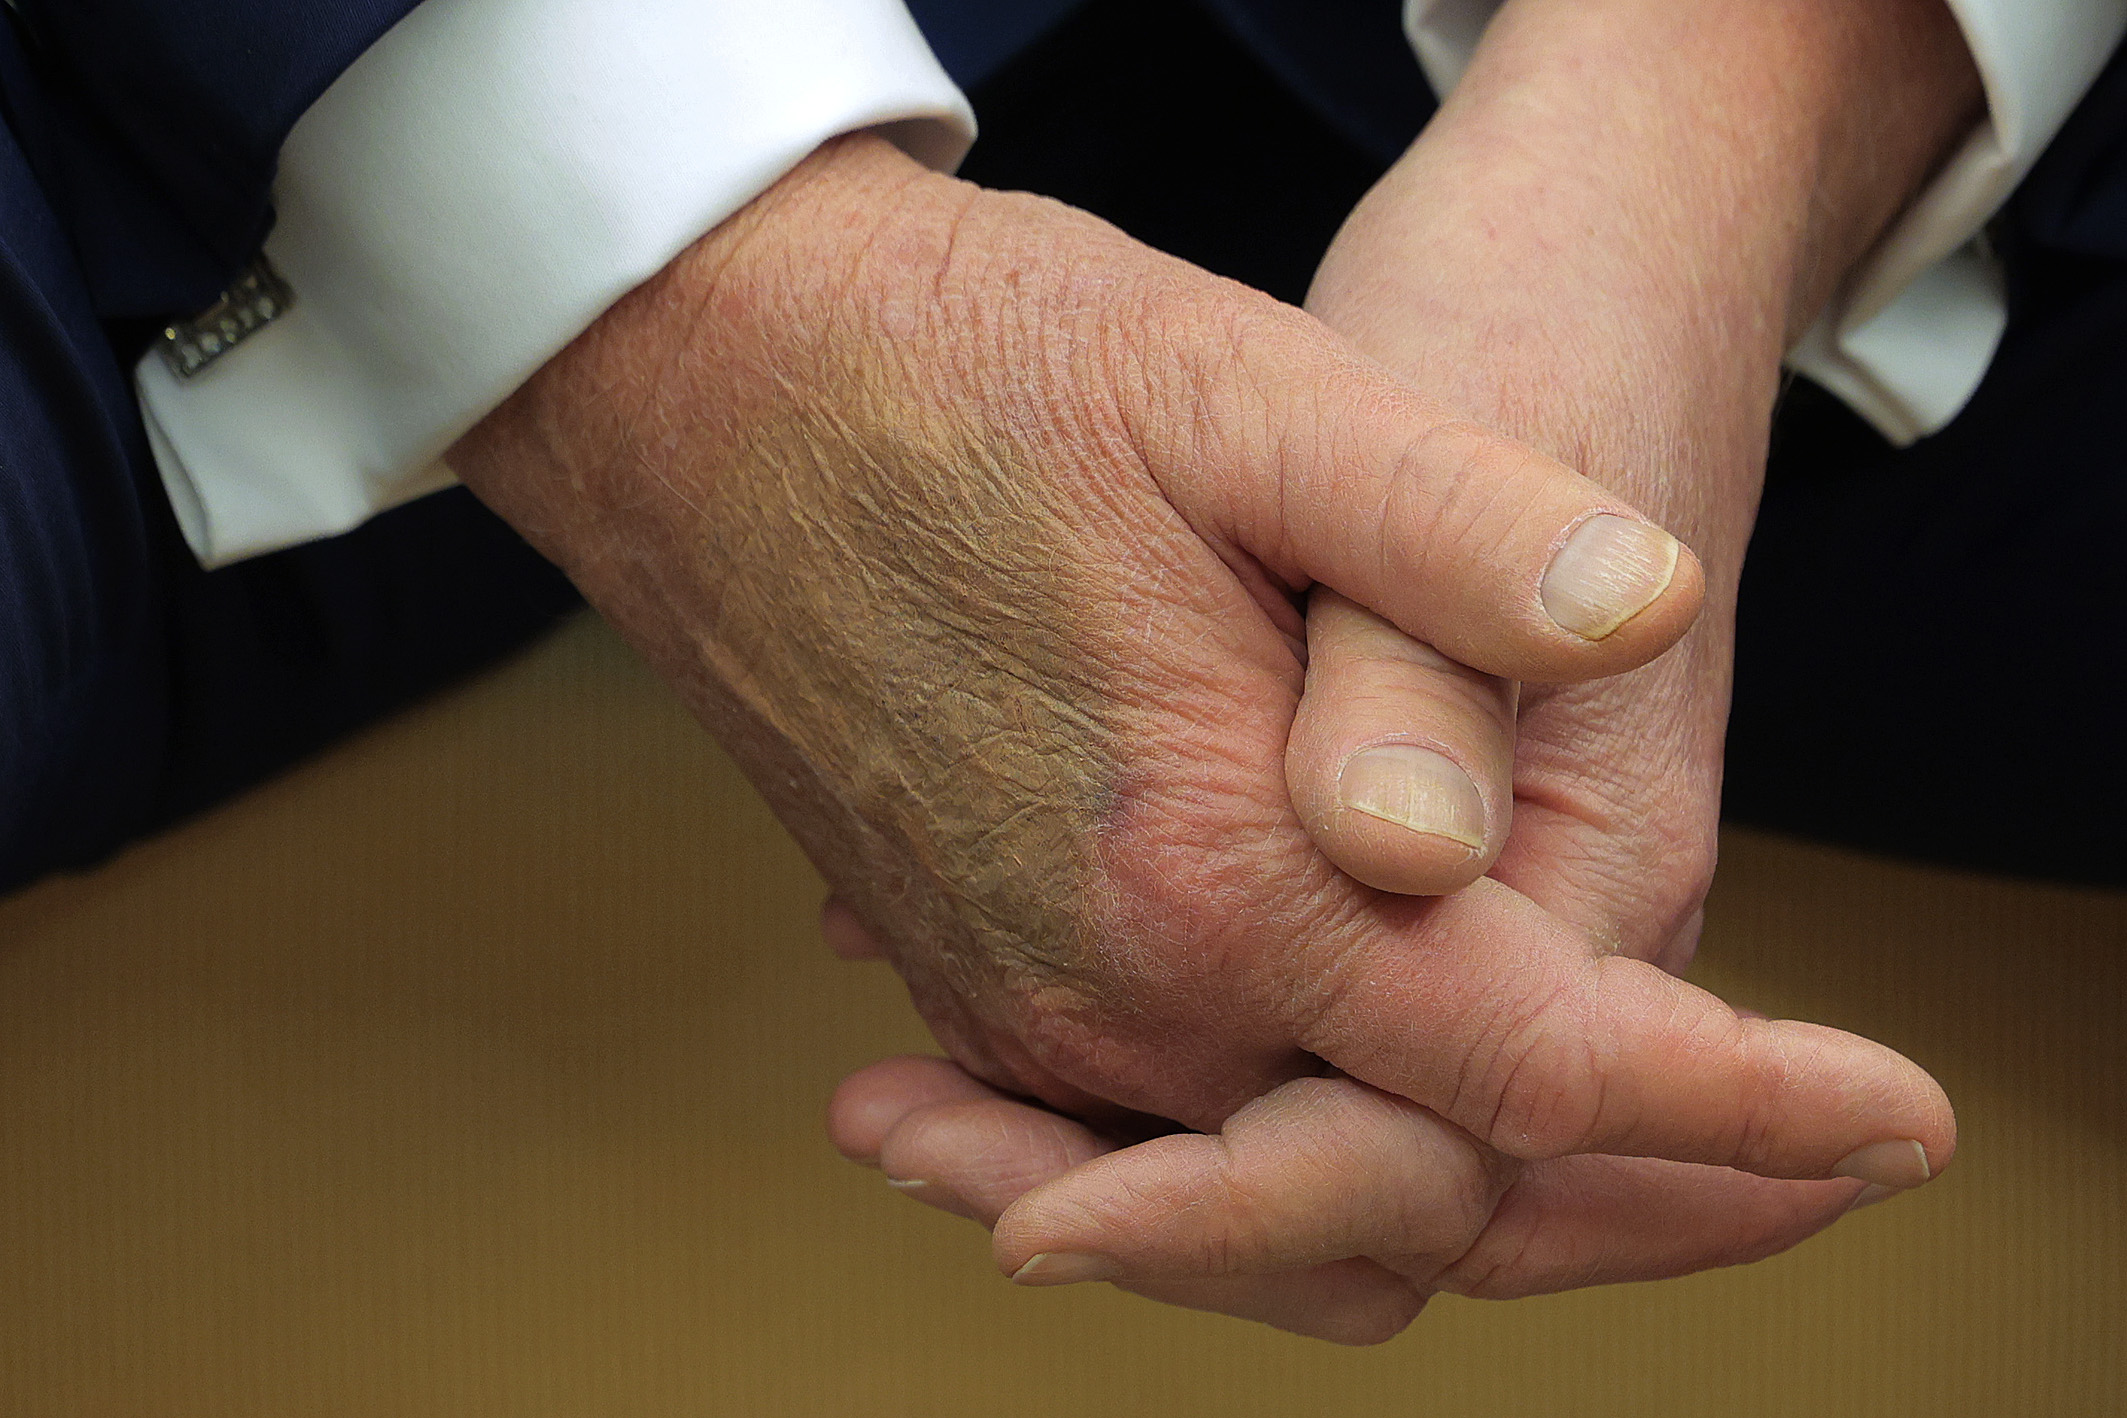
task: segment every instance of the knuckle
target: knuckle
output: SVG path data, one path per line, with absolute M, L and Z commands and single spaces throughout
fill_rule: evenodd
M 1497 1208 L 1502 1185 L 1498 1169 L 1488 1164 L 1475 1145 L 1467 1145 L 1461 1165 L 1451 1169 L 1444 1213 L 1451 1223 L 1447 1239 L 1456 1250 L 1465 1247 L 1488 1225 Z
M 1606 1071 L 1588 1039 L 1587 1026 L 1592 1010 L 1562 989 L 1513 1011 L 1503 1010 L 1490 1033 L 1493 1043 L 1474 1052 L 1458 1088 L 1455 1117 L 1500 1151 L 1524 1160 L 1563 1156 L 1581 1150 L 1597 1132 L 1609 1108 Z
M 1713 884 L 1718 864 L 1718 841 L 1716 828 L 1695 818 L 1672 823 L 1661 832 L 1657 858 L 1663 869 L 1657 878 L 1664 883 L 1662 906 L 1666 915 L 1679 923 L 1703 906 Z
M 1598 1130 L 1598 1122 L 1605 1110 L 1603 1076 L 1577 1048 L 1546 1041 L 1522 1051 L 1497 1091 L 1487 1135 L 1501 1150 L 1526 1160 L 1564 1156 L 1583 1150 Z
M 1496 607 L 1520 604 L 1530 590 L 1517 583 L 1525 559 L 1513 550 L 1527 545 L 1531 520 L 1539 522 L 1546 538 L 1555 533 L 1554 518 L 1535 491 L 1555 478 L 1558 470 L 1530 448 L 1469 420 L 1453 419 L 1432 426 L 1403 448 L 1382 492 L 1377 524 L 1389 531 L 1381 538 L 1383 575 L 1412 574 L 1438 593 L 1460 589 L 1463 602 L 1496 617 Z
M 1453 1165 L 1439 1169 L 1420 1179 L 1407 1179 L 1398 1195 L 1401 1205 L 1386 1233 L 1363 1251 L 1378 1258 L 1408 1263 L 1415 1258 L 1453 1256 L 1465 1251 L 1483 1231 L 1493 1214 L 1495 1199 L 1486 1168 L 1472 1160 L 1468 1165 Z
M 1787 1106 L 1792 1083 L 1838 1067 L 1827 1055 L 1829 1042 L 1812 1034 L 1798 1047 L 1790 1045 L 1779 1064 L 1769 1064 L 1768 1056 L 1752 1043 L 1780 1026 L 1772 1022 L 1735 1017 L 1725 1037 L 1712 1046 L 1728 1063 L 1734 1091 L 1735 1136 L 1727 1142 L 1730 1164 L 1752 1171 L 1770 1163 L 1788 1149 L 1791 1119 Z
M 1297 1219 L 1270 1189 L 1256 1185 L 1252 1179 L 1228 1170 L 1220 1197 L 1217 1224 L 1204 1227 L 1199 1242 L 1200 1260 L 1208 1274 L 1229 1275 L 1276 1268 L 1281 1262 L 1310 1259 L 1292 1254 L 1304 1239 L 1294 1226 Z
M 1499 482 L 1489 471 L 1499 455 L 1499 436 L 1469 420 L 1453 419 L 1432 426 L 1402 449 L 1386 487 L 1380 513 L 1382 524 L 1425 533 L 1452 529 L 1447 522 L 1451 509 L 1459 509 L 1467 517 L 1473 489 L 1481 496 Z
M 1482 508 L 1498 503 L 1516 509 L 1527 505 L 1526 493 L 1533 486 L 1555 484 L 1566 471 L 1526 444 L 1470 419 L 1452 418 L 1435 424 L 1407 447 L 1400 469 L 1399 484 L 1429 485 L 1436 495 L 1457 494 L 1474 497 Z
M 1445 1269 L 1435 1282 L 1438 1287 L 1470 1298 L 1517 1299 L 1554 1289 L 1570 1288 L 1583 1277 L 1594 1278 L 1594 1264 L 1573 1254 L 1579 1248 L 1571 1235 L 1555 1235 L 1541 1210 L 1523 1207 L 1484 1234 L 1472 1249 Z M 1536 1256 L 1549 1255 L 1549 1263 L 1540 1266 L 1533 1263 Z

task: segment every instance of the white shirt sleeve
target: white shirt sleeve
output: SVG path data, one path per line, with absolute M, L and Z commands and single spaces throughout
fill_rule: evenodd
M 357 61 L 301 119 L 284 147 L 274 193 L 279 218 L 264 253 L 294 298 L 283 311 L 188 378 L 151 353 L 137 369 L 137 386 L 154 454 L 186 537 L 208 567 L 350 529 L 383 510 L 449 483 L 441 453 L 609 307 L 835 134 L 877 127 L 921 161 L 950 170 L 973 141 L 973 115 L 898 0 L 426 0 Z
M 1905 445 L 1945 427 L 1977 390 L 2007 324 L 1999 264 L 1987 253 L 1978 235 L 2054 138 L 2127 32 L 2127 0 L 1947 0 L 1971 47 L 1985 87 L 1988 114 L 1788 358 L 1791 366 L 1826 386 L 1895 443 Z M 1406 0 L 1406 31 L 1436 90 L 1443 93 L 1459 78 L 1499 0 Z

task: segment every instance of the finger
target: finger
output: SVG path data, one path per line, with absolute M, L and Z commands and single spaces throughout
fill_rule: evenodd
M 1650 961 L 1667 973 L 1681 977 L 1686 973 L 1696 956 L 1704 929 L 1705 911 L 1703 905 L 1693 909 L 1678 930 L 1656 949 Z M 1762 1013 L 1738 1009 L 1739 1013 L 1748 1017 L 1767 1018 Z
M 1285 1084 L 1234 1114 L 1216 1136 L 1189 1134 L 1166 1137 L 1100 1157 L 1019 1199 L 999 1220 L 994 1246 L 1001 1265 L 1019 1278 L 1047 1275 L 1130 1280 L 1275 1273 L 1352 1258 L 1398 1259 L 1397 1268 L 1421 1280 L 1463 1254 L 1481 1233 L 1513 1172 L 1510 1164 L 1428 1111 L 1345 1078 L 1305 1078 Z
M 1069 1118 L 1005 1097 L 940 1058 L 904 1057 L 872 1065 L 847 1079 L 830 1107 L 830 1129 L 837 1146 L 853 1159 L 880 1165 L 903 1195 L 988 1226 L 1025 1193 L 1110 1150 L 1111 1143 Z M 1277 1275 L 1162 1278 L 1124 1286 L 1153 1300 L 1266 1323 L 1293 1332 L 1346 1344 L 1376 1344 L 1403 1330 L 1423 1307 L 1423 1296 L 1401 1277 L 1365 1260 L 1346 1260 Z M 1034 1275 L 1027 1284 L 1059 1283 Z
M 1516 893 L 1486 878 L 1453 896 L 1428 902 L 1380 897 L 1373 917 L 1325 934 L 1297 957 L 1307 972 L 1291 980 L 1297 1042 L 1350 1075 L 1429 1107 L 1501 1150 L 1524 1160 L 1594 1152 L 1730 1166 L 1774 1178 L 1852 1177 L 1896 1187 L 1916 1186 L 1941 1170 L 1954 1150 L 1954 1116 L 1939 1086 L 1912 1062 L 1869 1040 L 1814 1024 L 1744 1019 L 1714 996 L 1641 961 L 1619 956 L 1592 957 L 1584 939 Z
M 1411 894 L 1449 894 L 1484 874 L 1503 845 L 1512 820 L 1513 684 L 1470 670 L 1411 638 L 1337 593 L 1318 586 L 1309 602 L 1307 677 L 1287 749 L 1287 779 L 1294 807 L 1321 851 L 1352 877 L 1381 890 Z
M 910 1114 L 926 1108 L 962 1102 L 1003 1099 L 1005 1095 L 984 1084 L 944 1058 L 910 1055 L 886 1059 L 850 1074 L 837 1089 L 829 1102 L 827 1118 L 830 1141 L 848 1160 L 879 1167 L 881 1151 L 889 1134 Z
M 839 958 L 850 961 L 869 961 L 886 959 L 886 953 L 882 945 L 862 923 L 853 910 L 837 897 L 830 896 L 822 906 L 820 927 L 823 937 L 830 950 Z
M 1246 1263 L 1220 1246 L 1173 1246 L 1137 1233 L 1165 1229 L 1174 1210 L 1200 1240 L 1216 1224 L 1232 1225 L 1260 1258 L 1257 1230 L 1265 1224 L 1321 1233 L 1323 1211 L 1344 1213 L 1345 1242 L 1391 1258 L 1407 1282 L 1370 1261 L 1340 1260 L 1278 1275 L 1132 1279 L 1128 1287 L 1156 1298 L 1250 1317 L 1347 1342 L 1370 1342 L 1398 1331 L 1436 1288 L 1480 1298 L 1512 1298 L 1595 1285 L 1657 1279 L 1754 1261 L 1788 1248 L 1875 1197 L 1857 1182 L 1774 1181 L 1724 1169 L 1646 1159 L 1574 1157 L 1491 1174 L 1514 1178 L 1476 1224 L 1474 1239 L 1434 1219 L 1403 1229 L 1368 1187 L 1391 1190 L 1435 1159 L 1442 1128 L 1405 1130 L 1370 1091 L 1310 1079 L 1299 1126 L 1326 1137 L 1342 1157 L 1282 1143 L 1275 1130 L 1292 1122 L 1292 1109 L 1257 1111 L 1275 1151 L 1243 1166 L 1272 1165 L 1258 1180 L 1284 1190 L 1279 1217 L 1267 1219 L 1253 1199 L 1237 1202 L 1229 1184 L 1232 1165 L 1211 1147 L 1194 1147 L 1195 1170 L 1156 1154 L 1182 1139 L 1107 1154 L 1075 1171 L 1042 1177 L 1043 1165 L 978 1153 L 1012 1145 L 1012 1126 L 976 1122 L 971 1109 L 928 1116 L 930 1167 L 978 1189 L 997 1176 L 1041 1180 L 1008 1212 L 997 1243 L 1008 1267 L 1030 1246 L 1077 1247 L 1077 1254 L 1118 1258 L 1148 1245 L 1188 1264 L 1183 1250 L 1201 1250 L 1197 1263 L 1223 1269 Z M 1031 1114 L 1030 1127 L 1076 1128 L 1071 1122 L 1000 1098 L 991 1107 Z M 990 1220 L 1009 1192 L 980 1193 L 977 1211 Z M 1224 1223 L 1208 1223 L 1190 1213 L 1219 1212 Z M 1051 1284 L 1070 1277 L 1052 1267 L 1046 1278 Z M 1026 1257 L 1069 1255 L 1059 1248 Z M 1062 1230 L 1041 1229 L 1061 1217 Z M 1179 1197 L 1161 1196 L 1179 1182 Z
M 1777 1181 L 1727 1169 L 1647 1159 L 1583 1156 L 1530 1165 L 1507 1192 L 1483 1233 L 1465 1255 L 1429 1279 L 1436 1288 L 1478 1298 L 1507 1299 L 1598 1285 L 1664 1279 L 1718 1267 L 1751 1263 L 1779 1253 L 1824 1229 L 1869 1197 L 1870 1189 L 1855 1181 Z
M 1229 344 L 1188 356 L 1203 363 L 1185 370 L 1136 369 L 1130 381 L 1136 438 L 1170 499 L 1210 541 L 1265 564 L 1291 584 L 1329 584 L 1453 659 L 1489 673 L 1520 680 L 1561 681 L 1607 676 L 1645 663 L 1674 643 L 1695 617 L 1704 591 L 1699 564 L 1677 541 L 1604 488 L 1513 440 L 1459 417 L 1362 360 L 1306 314 L 1265 300 L 1235 311 Z
M 953 1193 L 964 1214 L 989 1226 L 1023 1194 L 1082 1163 L 1115 1151 L 1115 1144 L 1078 1121 L 992 1089 L 944 1058 L 902 1055 L 853 1072 L 838 1089 L 829 1107 L 829 1132 L 835 1146 L 850 1160 L 884 1169 L 892 1179 L 928 1181 L 936 1191 Z
M 1673 1276 L 1763 1259 L 1805 1239 L 1844 1215 L 1867 1190 L 1855 1181 L 1775 1181 L 1723 1168 L 1644 1159 L 1583 1156 L 1513 1168 L 1423 1110 L 1344 1080 L 1309 1079 L 1288 1086 L 1234 1117 L 1219 1137 L 1176 1137 L 1102 1156 L 1021 1197 L 998 1222 L 996 1245 L 1002 1265 L 1142 1281 L 1149 1275 L 1245 1273 L 1364 1255 L 1409 1278 L 1419 1295 L 1445 1289 L 1481 1298 L 1504 1298 Z
M 1122 1144 L 1114 1137 L 991 1087 L 947 1059 L 903 1055 L 850 1074 L 832 1098 L 828 1118 L 830 1138 L 849 1160 L 881 1168 L 895 1186 L 915 1198 L 989 1224 L 1015 1196 L 1054 1175 Z M 992 1165 L 1005 1169 L 992 1175 L 983 1169 Z
M 1391 1339 L 1410 1325 L 1426 1305 L 1428 1295 L 1395 1272 L 1369 1260 L 1351 1259 L 1273 1275 L 1249 1275 L 1120 1283 L 1120 1288 L 1161 1302 L 1255 1321 L 1301 1335 L 1347 1345 L 1372 1345 Z

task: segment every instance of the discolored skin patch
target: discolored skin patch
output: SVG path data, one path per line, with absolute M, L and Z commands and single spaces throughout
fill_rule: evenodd
M 1159 957 L 1161 938 L 1199 932 L 1141 900 L 1172 893 L 1167 869 L 1215 839 L 1226 872 L 1260 856 L 1231 848 L 1291 816 L 1276 792 L 1237 809 L 1233 794 L 1274 768 L 1301 674 L 1290 633 L 1164 498 L 1114 406 L 1085 400 L 1134 355 L 1111 332 L 1141 314 L 1101 305 L 1102 290 L 1058 283 L 1037 249 L 1018 270 L 967 262 L 957 236 L 972 222 L 1008 229 L 982 249 L 1012 252 L 1009 230 L 1036 202 L 959 189 L 964 209 L 898 225 L 867 248 L 865 268 L 825 299 L 791 246 L 725 228 L 612 313 L 453 455 L 465 479 L 556 559 L 728 745 L 826 876 L 894 951 L 920 1009 L 954 1053 L 1000 1084 L 1082 1107 L 1142 1088 L 1145 1049 L 1120 1042 L 1146 1010 L 1116 952 Z M 967 291 L 1013 289 L 1018 323 L 966 319 Z M 603 389 L 599 413 L 566 426 L 545 411 Z M 1280 840 L 1288 877 L 1312 855 L 1293 829 Z M 1075 213 L 1094 244 L 1124 239 Z

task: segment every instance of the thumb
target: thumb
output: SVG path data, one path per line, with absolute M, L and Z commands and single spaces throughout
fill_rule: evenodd
M 1678 541 L 1597 484 L 1520 443 L 1457 415 L 1354 354 L 1312 316 L 1263 298 L 1225 322 L 1232 338 L 1220 349 L 1201 342 L 1137 373 L 1133 431 L 1164 491 L 1201 535 L 1228 554 L 1256 560 L 1291 585 L 1325 583 L 1450 657 L 1487 674 L 1534 681 L 1582 680 L 1619 673 L 1650 661 L 1681 637 L 1699 610 L 1704 581 L 1696 559 Z

